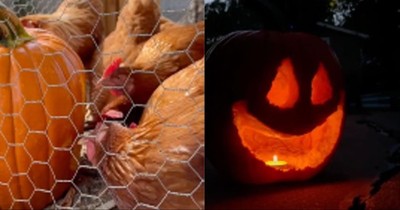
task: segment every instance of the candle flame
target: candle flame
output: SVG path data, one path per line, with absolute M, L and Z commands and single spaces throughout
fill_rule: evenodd
M 276 162 L 278 161 L 278 156 L 277 155 L 273 155 L 273 161 Z
M 286 166 L 287 164 L 287 162 L 286 161 L 278 160 L 278 156 L 277 155 L 273 155 L 273 157 L 272 161 L 268 161 L 264 163 L 266 163 L 266 165 L 274 167 L 279 167 Z

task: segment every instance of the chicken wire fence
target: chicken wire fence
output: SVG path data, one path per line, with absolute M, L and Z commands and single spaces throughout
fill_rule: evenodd
M 0 209 L 6 209 L 25 208 L 20 205 L 33 208 L 32 203 L 42 194 L 49 194 L 53 200 L 44 209 L 118 209 L 117 205 L 118 199 L 115 198 L 115 190 L 127 188 L 129 186 L 114 186 L 107 183 L 102 173 L 87 160 L 85 148 L 84 146 L 78 155 L 74 149 L 81 138 L 94 138 L 93 129 L 78 134 L 73 144 L 66 147 L 52 145 L 52 152 L 46 161 L 36 159 L 37 153 L 47 153 L 43 151 L 31 151 L 26 147 L 28 139 L 36 140 L 35 135 L 42 135 L 41 141 L 50 141 L 49 133 L 45 130 L 52 126 L 57 126 L 57 123 L 48 123 L 43 130 L 39 131 L 31 128 L 25 120 L 19 113 L 5 113 L 1 110 L 0 115 L 1 132 L 0 139 L 0 174 L 11 174 L 11 178 L 7 179 L 0 175 L 0 195 L 5 196 L 12 201 L 8 207 L 1 203 L 4 197 L 0 197 Z M 153 181 L 158 183 L 159 191 L 162 191 L 160 198 L 156 199 L 159 203 L 148 203 L 144 202 L 131 193 L 131 197 L 137 201 L 135 208 L 140 209 L 156 209 L 163 208 L 163 203 L 173 197 L 180 197 L 175 201 L 192 202 L 196 208 L 201 209 L 204 205 L 204 173 L 193 167 L 192 163 L 196 157 L 204 157 L 204 140 L 199 140 L 195 136 L 198 146 L 194 153 L 189 159 L 177 162 L 172 160 L 172 164 L 186 164 L 188 169 L 197 177 L 198 183 L 185 192 L 176 192 L 164 184 L 163 177 L 159 177 L 160 168 L 156 173 L 141 174 L 141 176 L 149 176 L 154 177 Z M 194 23 L 203 19 L 203 0 L 160 0 L 162 15 L 176 22 L 183 23 Z M 53 12 L 60 6 L 61 0 L 1 0 L 8 8 L 16 13 L 18 17 L 33 14 L 49 14 Z M 71 154 L 78 166 L 71 179 L 60 178 L 49 165 L 56 152 Z M 30 176 L 30 171 L 34 170 L 34 165 L 50 168 L 51 178 L 45 177 L 55 183 L 50 187 L 43 187 L 39 184 L 34 182 Z M 24 140 L 16 143 L 11 141 L 13 137 L 6 134 L 12 125 L 21 125 L 15 132 L 25 132 Z M 13 156 L 24 156 L 23 160 L 28 162 L 26 168 L 21 169 L 15 161 L 16 169 L 12 168 L 11 163 L 6 162 Z M 64 116 L 49 116 L 54 121 L 69 121 L 70 130 L 77 130 L 68 113 Z M 17 182 L 21 183 L 30 184 L 33 190 L 28 194 L 20 192 L 19 186 L 9 187 Z M 104 12 L 99 14 L 105 18 L 113 15 L 115 22 L 120 10 L 124 5 L 126 1 L 120 1 L 119 9 L 112 12 Z M 60 196 L 53 195 L 54 186 L 68 184 L 68 189 Z M 190 129 L 192 125 L 176 125 L 166 123 L 165 127 Z M 165 92 L 186 92 L 186 87 L 169 89 L 165 87 Z M 79 102 L 75 106 L 83 106 L 87 108 L 93 105 L 93 101 Z M 95 70 L 89 69 L 79 69 L 77 73 L 87 73 Z M 13 84 L 0 84 L 0 88 L 12 88 Z M 104 5 L 113 4 L 115 0 L 103 0 Z M 201 106 L 197 117 L 202 117 L 204 110 Z M 14 97 L 5 98 L 0 95 L 0 103 L 6 103 L 3 101 Z M 0 58 L 10 56 L 10 54 L 0 52 Z M 198 77 L 204 77 L 203 70 L 199 69 Z M 167 157 L 162 167 L 170 164 Z M 62 91 L 66 94 L 71 94 L 71 90 Z M 32 69 L 27 71 L 39 71 L 39 69 Z M 66 163 L 60 162 L 55 165 L 62 165 Z M 86 38 L 88 34 L 84 34 L 81 38 Z M 205 34 L 202 30 L 197 34 Z M 44 106 L 44 101 L 38 101 Z M 18 130 L 24 126 L 24 131 Z M 110 26 L 112 31 L 115 24 Z M 57 128 L 61 130 L 66 128 Z
M 184 23 L 193 23 L 200 20 L 204 18 L 204 4 L 203 0 L 161 0 L 160 3 L 162 10 L 163 15 L 169 18 L 174 21 Z M 55 11 L 63 0 L 3 0 L 1 1 L 20 16 L 31 14 L 43 13 L 47 14 Z M 115 4 L 115 2 L 120 1 L 122 7 L 126 1 L 116 0 L 103 0 L 106 6 L 104 16 L 110 15 L 110 13 L 107 14 L 107 3 L 111 4 Z

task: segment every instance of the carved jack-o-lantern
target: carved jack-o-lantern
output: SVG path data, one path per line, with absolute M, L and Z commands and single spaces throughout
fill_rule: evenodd
M 283 181 L 303 180 L 311 177 L 321 170 L 335 150 L 341 133 L 344 113 L 344 93 L 342 77 L 339 64 L 326 43 L 314 36 L 302 33 L 285 33 L 261 31 L 245 31 L 230 34 L 214 45 L 207 54 L 206 66 L 208 70 L 206 81 L 207 92 L 206 103 L 206 120 L 207 156 L 217 168 L 239 181 L 249 183 L 267 183 Z

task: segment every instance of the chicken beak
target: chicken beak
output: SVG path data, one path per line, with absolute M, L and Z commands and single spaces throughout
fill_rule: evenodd
M 94 165 L 97 164 L 95 159 L 96 149 L 96 145 L 95 147 L 96 142 L 95 138 L 85 138 L 80 140 L 79 144 L 82 144 L 82 148 L 81 155 L 82 157 L 86 155 L 87 159 Z
M 103 114 L 102 115 L 103 118 L 108 119 L 122 119 L 124 118 L 124 114 L 120 111 L 111 109 L 109 110 Z

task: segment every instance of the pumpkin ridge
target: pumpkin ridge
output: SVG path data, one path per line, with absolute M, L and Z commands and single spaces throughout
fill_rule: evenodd
M 18 165 L 16 160 L 15 162 L 17 156 L 15 150 L 12 150 L 8 149 L 8 150 L 5 154 L 5 155 L 11 152 L 12 156 L 14 157 L 12 163 L 5 157 L 5 160 L 8 164 L 10 168 L 10 172 L 11 174 L 13 173 L 12 166 L 13 166 L 18 169 Z M 9 86 L 6 86 L 8 92 L 11 92 L 7 95 L 9 96 L 9 101 L 12 101 L 13 99 L 13 95 L 14 95 L 12 90 L 11 81 L 13 73 L 14 72 L 9 72 L 9 73 L 6 85 L 7 84 L 9 84 Z M 6 140 L 9 147 L 11 141 L 11 144 L 15 144 L 15 140 L 16 136 L 15 131 L 14 129 L 11 129 L 12 135 L 12 139 L 8 139 L 5 135 L 5 140 Z M 12 59 L 10 55 L 8 63 L 9 65 L 8 69 L 12 68 Z M 6 112 L 12 111 L 10 112 L 13 113 L 14 111 L 14 105 L 16 104 L 12 104 L 10 107 L 11 110 L 7 110 Z M 11 124 L 14 125 L 14 119 L 15 118 L 11 117 Z M 19 188 L 17 189 L 19 196 L 22 193 L 20 189 Z M 19 177 L 17 177 L 17 180 L 19 184 Z M 2 123 L 5 123 L 5 119 L 4 118 Z M 10 53 L 9 50 L 8 53 Z
M 24 46 L 21 51 L 17 53 L 25 58 L 30 57 L 31 62 L 29 63 L 25 63 L 26 66 L 20 66 L 21 70 L 22 69 L 26 68 L 31 69 L 30 67 L 34 67 L 32 69 L 38 70 L 35 65 L 32 58 L 36 55 L 41 53 L 40 49 L 38 53 L 33 54 L 30 52 L 36 52 L 40 45 L 37 43 L 33 43 L 32 47 L 31 48 Z M 42 82 L 40 82 L 40 78 L 37 74 L 35 77 L 29 79 L 33 79 L 38 80 L 37 84 L 39 84 L 40 95 L 43 96 L 45 92 L 45 87 Z M 51 178 L 48 171 L 45 172 L 47 173 L 40 173 L 40 180 L 47 180 L 47 183 L 51 183 Z M 50 153 L 50 145 L 48 144 L 44 144 L 42 145 L 41 146 L 41 152 L 46 152 L 46 156 L 49 157 Z M 28 172 L 27 175 L 32 182 L 38 182 L 36 177 L 31 177 Z M 21 86 L 25 84 L 27 82 L 20 79 L 19 80 L 19 84 L 17 85 Z M 31 171 L 33 166 L 34 165 L 32 161 L 31 161 L 27 172 Z M 49 116 L 45 113 L 43 113 L 45 114 L 47 123 L 49 120 Z M 43 106 L 45 106 L 45 104 L 41 101 L 40 101 Z M 32 196 L 36 193 L 33 191 L 31 195 Z M 21 191 L 21 187 L 18 187 L 18 190 Z M 18 128 L 17 124 L 16 126 L 15 124 L 14 128 Z M 50 188 L 49 184 L 48 186 L 47 184 L 46 188 Z M 18 160 L 16 156 L 14 160 Z M 17 183 L 21 183 L 20 179 Z M 33 186 L 36 188 L 35 183 Z M 42 114 L 38 116 L 43 116 L 43 114 Z M 26 136 L 24 141 L 25 142 L 26 140 Z M 28 195 L 23 195 L 24 197 Z M 31 130 L 29 129 L 28 133 Z
M 48 54 L 45 59 L 49 59 L 50 60 L 49 65 L 49 70 L 46 71 L 51 72 L 55 72 L 56 74 L 55 79 L 56 77 L 56 81 L 53 82 L 58 86 L 61 85 L 66 82 L 67 74 L 69 73 L 65 72 L 65 68 L 62 68 L 59 63 L 58 60 L 59 53 L 63 54 L 63 52 L 55 47 L 50 46 L 45 43 L 40 43 L 47 48 L 45 50 L 49 52 L 49 56 Z M 66 59 L 63 59 L 64 63 Z M 49 84 L 52 85 L 54 84 Z
M 38 64 L 35 59 L 32 58 L 37 57 L 37 55 L 41 55 L 41 51 L 40 44 L 39 45 L 36 41 L 35 44 L 33 47 L 35 47 L 35 49 L 29 49 L 25 48 L 24 47 L 25 51 L 32 60 L 31 64 L 32 64 L 34 68 L 33 68 L 37 74 L 35 78 L 35 79 L 39 80 L 36 82 L 39 84 L 40 90 L 40 94 L 42 97 L 45 93 L 45 89 L 46 85 L 44 79 L 40 77 L 40 71 L 39 66 L 41 65 L 40 63 Z M 35 54 L 32 54 L 32 52 L 35 52 Z M 41 62 L 43 63 L 43 59 Z
M 40 81 L 37 82 L 39 83 L 40 91 L 40 95 L 43 96 L 45 95 L 46 88 L 45 88 L 47 85 L 43 78 L 41 79 L 39 75 L 37 75 L 36 79 Z M 46 157 L 50 157 L 51 151 L 52 143 L 45 145 Z M 48 180 L 48 185 L 46 186 L 50 191 L 50 185 L 51 181 L 52 181 L 49 173 L 51 172 L 49 171 L 45 171 L 48 173 L 40 173 L 42 174 L 46 174 L 46 175 L 45 179 Z M 36 46 L 40 52 L 36 54 L 40 54 L 41 53 L 40 49 L 41 50 L 40 46 L 43 46 L 39 43 L 38 42 Z M 44 107 L 48 106 L 45 103 L 44 98 L 43 99 L 42 97 L 41 102 Z M 45 113 L 47 123 L 48 122 L 50 121 L 50 117 Z M 45 135 L 48 141 L 50 141 L 50 138 L 49 140 L 47 129 Z M 40 74 L 42 73 L 40 71 L 37 67 L 37 73 Z M 27 53 L 30 54 L 31 50 L 27 50 Z M 50 169 L 50 166 L 48 162 L 47 165 Z M 44 61 L 44 57 L 42 61 L 41 60 L 42 64 Z M 31 64 L 35 65 L 35 67 L 37 66 L 33 63 Z M 35 52 L 37 52 L 36 49 Z
M 20 159 L 20 157 L 24 157 L 23 156 L 20 150 L 15 149 L 21 146 L 14 146 L 13 145 L 14 149 L 9 149 L 9 153 L 10 152 L 12 151 L 13 157 L 13 164 L 10 168 L 12 173 L 12 178 L 16 180 L 13 182 L 11 182 L 11 188 L 15 189 L 12 192 L 13 197 L 19 199 L 24 198 L 28 198 L 28 191 L 22 191 L 22 188 L 17 185 L 12 186 L 12 183 L 16 183 L 21 184 L 23 180 L 21 174 L 16 172 L 17 176 L 16 174 L 12 172 L 13 168 L 12 166 L 14 166 L 14 170 L 18 171 L 22 171 L 23 165 L 22 161 L 15 161 Z M 15 130 L 16 129 L 12 129 L 13 135 L 14 145 L 17 138 L 17 136 Z M 16 127 L 14 118 L 12 118 L 12 124 Z M 10 165 L 10 159 L 6 160 L 9 165 Z
M 36 62 L 35 63 L 35 59 L 33 59 L 34 57 L 32 56 L 35 56 L 31 53 L 32 49 L 30 49 L 26 46 L 23 46 L 24 51 L 27 55 L 28 58 L 29 56 L 30 64 L 34 67 L 31 69 L 36 70 L 38 70 L 38 66 Z
M 64 61 L 65 65 L 69 67 L 73 67 L 74 70 L 81 70 L 75 63 L 79 62 L 71 56 L 66 56 L 66 54 L 70 54 L 73 53 L 73 50 L 67 46 L 60 49 L 61 46 L 63 41 L 62 40 L 58 40 L 56 44 L 56 46 L 52 45 L 47 45 L 47 43 L 43 43 L 43 45 L 47 47 L 50 51 L 54 53 L 58 53 L 60 52 L 62 53 L 58 55 L 63 58 L 62 60 Z M 64 79 L 63 84 L 67 84 L 69 80 L 70 80 L 74 73 L 73 71 L 68 71 L 72 68 L 62 68 L 58 64 L 59 70 L 60 68 L 63 73 Z M 71 89 L 69 83 L 68 85 L 68 89 L 70 93 L 73 93 L 72 89 Z M 57 64 L 60 63 L 55 61 L 56 60 L 61 58 L 55 57 L 53 61 Z M 74 94 L 70 95 L 76 100 Z M 85 91 L 84 88 L 83 86 L 83 91 Z

